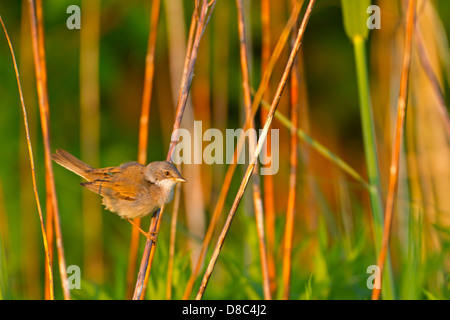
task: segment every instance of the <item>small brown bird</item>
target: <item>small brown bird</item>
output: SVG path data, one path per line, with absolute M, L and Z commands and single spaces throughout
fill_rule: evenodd
M 120 217 L 128 219 L 129 222 L 140 230 L 146 237 L 155 241 L 155 237 L 151 234 L 144 231 L 135 224 L 131 219 L 143 217 L 156 212 L 162 205 L 170 202 L 173 197 L 173 190 L 177 182 L 187 182 L 180 174 L 176 167 L 172 163 L 165 161 L 158 161 L 152 162 L 145 166 L 137 162 L 128 162 L 116 167 L 109 167 L 97 169 L 83 162 L 65 150 L 59 149 L 51 156 L 55 162 L 78 175 L 88 181 L 80 184 L 94 192 L 103 196 L 103 203 L 107 210 L 118 214 Z

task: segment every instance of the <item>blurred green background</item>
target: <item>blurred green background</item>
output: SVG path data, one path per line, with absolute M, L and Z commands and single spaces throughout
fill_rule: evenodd
M 450 31 L 450 2 L 418 0 L 418 21 L 429 57 L 443 92 L 439 93 L 420 82 L 428 83 L 416 51 L 414 56 L 410 99 L 403 162 L 396 217 L 392 233 L 392 259 L 396 284 L 396 298 L 449 298 L 449 267 L 450 201 L 449 144 L 448 127 L 435 102 L 439 95 L 448 106 L 449 62 L 447 35 Z M 369 199 L 365 188 L 301 141 L 300 150 L 309 154 L 306 164 L 299 159 L 296 220 L 290 298 L 295 299 L 369 299 L 371 291 L 366 288 L 367 266 L 377 263 L 373 241 Z M 30 170 L 17 84 L 7 42 L 3 34 L 0 38 L 0 140 L 0 288 L 3 299 L 42 299 L 44 295 L 44 255 L 37 211 L 32 188 Z M 302 43 L 300 68 L 305 77 L 300 80 L 307 90 L 306 103 L 300 114 L 300 127 L 366 177 L 352 43 L 344 33 L 340 0 L 320 0 L 315 6 Z M 98 56 L 99 132 L 96 166 L 114 166 L 137 159 L 138 134 L 151 8 L 151 1 L 103 0 L 100 6 Z M 82 192 L 79 177 L 54 165 L 58 203 L 67 265 L 81 266 L 82 290 L 71 290 L 74 299 L 125 299 L 130 235 L 130 224 L 100 207 L 100 197 Z M 203 128 L 241 128 L 245 117 L 243 108 L 236 6 L 235 1 L 218 1 L 201 42 L 190 95 L 192 118 L 185 115 L 182 126 L 189 127 L 194 119 L 203 121 Z M 62 148 L 87 161 L 89 154 L 81 155 L 82 143 L 80 104 L 80 30 L 69 30 L 66 25 L 68 5 L 81 5 L 81 1 L 45 0 L 43 4 L 52 150 Z M 375 125 L 382 180 L 382 195 L 386 195 L 390 157 L 403 41 L 404 10 L 401 1 L 381 0 L 373 2 L 381 7 L 381 29 L 371 31 L 367 45 Z M 148 162 L 166 158 L 175 113 L 174 106 L 183 65 L 176 64 L 176 57 L 184 59 L 183 44 L 173 37 L 176 33 L 186 42 L 194 1 L 174 1 L 169 5 L 162 0 L 156 49 L 155 74 L 150 115 Z M 205 295 L 206 299 L 263 299 L 258 244 L 250 191 L 239 208 Z M 172 297 L 180 300 L 190 273 L 192 261 L 215 205 L 222 184 L 226 165 L 197 165 L 200 187 L 186 186 L 183 190 L 177 233 Z M 44 153 L 38 108 L 27 1 L 0 1 L 0 12 L 14 47 L 28 114 L 41 204 L 45 207 Z M 280 129 L 280 170 L 275 177 L 275 257 L 277 273 L 276 297 L 280 297 L 283 237 L 289 178 L 289 130 L 274 119 L 273 127 Z M 257 89 L 261 76 L 261 2 L 256 0 L 244 1 L 252 86 Z M 165 299 L 171 203 L 164 215 L 147 295 L 151 299 Z M 272 50 L 289 17 L 291 1 L 270 1 Z M 283 71 L 288 52 L 286 47 L 274 69 L 269 91 L 270 100 Z M 223 216 L 228 212 L 246 166 L 240 165 L 227 199 Z M 290 116 L 289 95 L 286 89 L 278 110 L 286 116 Z M 56 298 L 63 298 L 56 259 L 54 265 Z M 188 207 L 192 197 L 201 200 L 200 208 Z M 85 27 L 85 12 L 82 6 L 81 29 Z M 88 210 L 83 203 L 95 202 Z M 141 236 L 139 262 L 144 240 Z M 316 189 L 308 182 L 312 175 Z M 144 218 L 144 229 L 148 226 L 149 218 Z M 188 165 L 182 171 L 194 171 Z M 91 223 L 90 214 L 97 220 Z

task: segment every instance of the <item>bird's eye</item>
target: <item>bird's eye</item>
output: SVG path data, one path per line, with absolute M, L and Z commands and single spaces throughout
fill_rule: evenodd
M 170 172 L 168 171 L 164 171 L 164 175 L 167 177 L 170 176 Z

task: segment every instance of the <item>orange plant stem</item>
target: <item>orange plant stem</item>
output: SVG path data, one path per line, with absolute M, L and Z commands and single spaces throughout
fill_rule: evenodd
M 289 188 L 287 209 L 286 216 L 284 241 L 283 264 L 283 299 L 289 299 L 292 258 L 292 248 L 294 228 L 294 223 L 296 200 L 297 174 L 297 170 L 298 138 L 297 134 L 298 120 L 299 98 L 298 94 L 299 86 L 298 60 L 296 57 L 293 68 L 291 73 L 290 84 L 291 124 L 292 122 L 292 127 L 290 131 L 291 138 L 290 143 L 290 165 Z
M 264 223 L 263 208 L 260 187 L 260 180 L 258 172 L 258 165 L 255 163 L 253 175 L 253 194 L 254 204 L 259 246 L 261 267 L 262 271 L 264 295 L 265 299 L 271 299 L 271 295 L 269 282 L 269 278 L 266 246 L 265 241 Z M 249 69 L 248 63 L 247 46 L 245 31 L 245 25 L 242 0 L 236 0 L 238 16 L 238 27 L 240 43 L 240 49 L 241 67 L 243 80 L 242 84 L 244 93 L 244 103 L 247 119 L 250 124 L 250 130 L 255 128 L 254 120 L 251 107 L 252 103 L 251 98 L 251 91 Z M 256 143 L 256 136 L 250 135 L 249 138 L 250 150 L 254 150 Z
M 408 6 L 406 26 L 405 45 L 402 67 L 400 89 L 397 110 L 397 115 L 395 141 L 392 154 L 391 160 L 389 182 L 389 188 L 386 203 L 384 228 L 381 249 L 377 264 L 380 269 L 380 283 L 375 285 L 372 294 L 372 300 L 378 300 L 381 293 L 381 284 L 384 266 L 387 254 L 389 242 L 392 218 L 393 217 L 394 203 L 397 190 L 399 167 L 399 163 L 406 112 L 410 65 L 411 60 L 412 44 L 415 16 L 416 0 L 409 0 Z
M 273 100 L 261 135 L 258 141 L 255 152 L 251 159 L 241 183 L 239 189 L 227 218 L 224 226 L 216 244 L 215 248 L 203 278 L 198 292 L 196 298 L 198 300 L 202 299 L 204 293 L 215 266 L 226 236 L 228 232 L 235 214 L 254 169 L 257 158 L 261 150 L 279 103 L 296 55 L 300 47 L 301 42 L 315 2 L 315 0 L 310 0 L 310 1 L 301 24 L 293 47 L 290 53 L 289 58 L 278 86 Z
M 243 146 L 243 139 L 239 139 L 233 155 L 234 162 L 230 159 L 226 174 L 220 192 L 213 214 L 203 241 L 199 256 L 196 264 L 192 271 L 191 275 L 189 279 L 182 299 L 188 299 L 191 293 L 195 281 L 202 265 L 203 260 L 214 232 L 224 206 L 225 202 L 230 186 L 236 167 L 237 160 Z M 262 95 L 266 89 L 275 64 L 280 56 L 281 52 L 285 45 L 288 36 L 299 14 L 301 6 L 300 2 L 297 1 L 294 7 L 291 15 L 283 31 L 271 56 L 266 69 L 265 70 L 260 84 L 257 91 L 258 93 L 252 103 L 252 117 L 254 117 L 262 100 Z M 247 120 L 243 128 L 244 131 L 249 128 L 249 123 Z
M 153 84 L 154 74 L 154 66 L 158 24 L 160 12 L 160 4 L 161 0 L 153 0 L 152 4 L 149 35 L 147 48 L 144 84 L 140 121 L 138 147 L 138 162 L 145 165 L 147 161 L 147 151 L 149 126 L 150 110 Z M 132 228 L 129 255 L 128 262 L 126 294 L 127 299 L 131 299 L 133 292 L 133 283 L 136 266 L 140 234 L 138 228 Z M 133 220 L 136 225 L 140 226 L 141 218 L 137 218 Z
M 50 142 L 49 119 L 48 94 L 47 92 L 45 57 L 43 31 L 42 2 L 39 0 L 36 5 L 34 0 L 29 0 L 29 5 L 30 21 L 33 45 L 33 51 L 38 95 L 39 99 L 39 106 L 43 138 L 45 154 L 46 182 L 47 190 L 47 204 L 48 212 L 52 212 L 54 219 L 55 232 L 58 257 L 60 274 L 64 297 L 66 300 L 70 300 L 70 292 L 68 287 L 66 263 L 65 262 L 60 219 L 57 202 L 53 171 L 51 160 L 51 149 Z M 49 243 L 49 249 L 51 242 L 48 237 Z
M 180 127 L 184 112 L 187 103 L 187 99 L 194 73 L 194 68 L 201 38 L 203 34 L 212 11 L 215 5 L 215 1 L 210 2 L 203 0 L 198 17 L 197 27 L 195 31 L 195 36 L 193 42 L 192 49 L 185 54 L 190 57 L 185 66 L 177 108 L 175 120 L 172 132 L 176 132 Z M 146 283 L 149 277 L 147 270 L 149 266 L 151 266 L 154 254 L 150 253 L 154 250 L 154 245 L 151 240 L 147 240 L 144 250 L 143 256 L 134 292 L 133 299 L 137 300 L 142 299 L 145 293 Z M 160 220 L 164 211 L 164 206 L 162 206 L 158 213 L 153 217 L 150 228 L 152 232 L 159 232 Z M 172 138 L 169 147 L 169 149 L 166 160 L 171 161 L 173 151 L 177 141 Z M 193 18 L 194 19 L 198 16 L 194 11 Z M 153 225 L 155 229 L 151 229 Z M 153 222 L 153 218 L 154 219 L 157 221 Z
M 34 160 L 31 141 L 27 115 L 19 74 L 16 60 L 11 42 L 5 26 L 0 15 L 0 21 L 4 30 L 11 53 L 18 86 L 20 99 L 21 103 L 27 143 L 32 177 L 33 189 L 37 206 L 44 248 L 46 265 L 46 285 L 45 283 L 46 299 L 54 300 L 53 275 L 50 256 L 50 252 L 45 229 L 42 208 L 40 203 L 36 179 Z

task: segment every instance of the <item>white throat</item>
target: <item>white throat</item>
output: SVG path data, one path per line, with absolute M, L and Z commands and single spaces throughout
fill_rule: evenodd
M 165 195 L 166 195 L 164 203 L 166 204 L 172 200 L 173 196 L 173 190 L 177 182 L 171 179 L 162 179 L 164 180 L 159 180 L 155 182 L 155 186 L 156 185 L 162 189 L 162 193 Z

